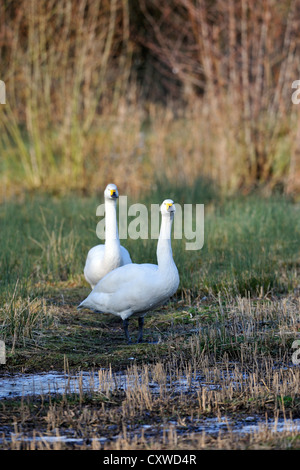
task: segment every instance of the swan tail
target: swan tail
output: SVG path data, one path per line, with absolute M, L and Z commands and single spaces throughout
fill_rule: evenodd
M 90 309 L 94 310 L 93 309 L 93 306 L 92 306 L 90 301 L 88 297 L 86 298 L 77 306 L 77 310 L 80 310 L 85 308 Z
M 98 308 L 94 303 L 90 301 L 91 300 L 87 298 L 81 302 L 77 307 L 77 310 L 86 309 L 88 309 L 96 313 L 103 313 L 103 309 Z
M 86 308 L 84 302 L 86 301 L 81 302 L 77 307 L 77 310 L 82 310 L 80 309 Z

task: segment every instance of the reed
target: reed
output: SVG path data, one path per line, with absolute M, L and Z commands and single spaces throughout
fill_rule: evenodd
M 9 439 L 5 434 L 0 445 L 5 449 L 66 449 L 70 448 L 115 450 L 136 449 L 197 449 L 202 448 L 241 449 L 262 446 L 266 448 L 297 448 L 298 429 L 292 424 L 293 414 L 297 414 L 299 404 L 298 391 L 299 372 L 297 368 L 279 367 L 269 354 L 257 359 L 247 366 L 229 360 L 225 354 L 221 360 L 205 355 L 194 370 L 193 362 L 177 364 L 169 361 L 157 362 L 152 365 L 145 365 L 142 369 L 132 366 L 124 373 L 122 383 L 128 385 L 122 390 L 119 385 L 118 375 L 108 371 L 101 373 L 101 393 L 92 387 L 89 391 L 70 393 L 67 389 L 63 396 L 43 396 L 24 400 L 17 406 L 7 401 L 1 414 L 8 427 L 10 416 L 14 417 L 14 431 Z M 255 425 L 252 431 L 237 433 L 235 419 L 242 424 L 248 415 L 248 423 Z M 216 432 L 205 433 L 205 425 L 211 421 L 216 421 Z M 32 418 L 39 429 L 31 430 Z M 279 425 L 285 425 L 286 429 L 281 430 Z M 218 424 L 223 423 L 218 432 Z M 153 389 L 154 382 L 158 388 Z
M 47 190 L 64 194 L 71 190 L 92 193 L 111 179 L 134 197 L 152 187 L 161 173 L 178 184 L 193 185 L 201 176 L 215 181 L 224 192 L 248 191 L 256 185 L 297 194 L 299 181 L 298 156 L 299 106 L 293 104 L 291 84 L 298 76 L 298 19 L 297 1 L 276 3 L 272 0 L 265 0 L 257 6 L 255 2 L 247 0 L 224 2 L 174 0 L 166 6 L 157 1 L 139 3 L 135 11 L 127 0 L 107 2 L 81 0 L 75 4 L 69 0 L 52 1 L 22 0 L 17 7 L 11 0 L 1 6 L 1 78 L 7 85 L 7 102 L 0 110 L 2 173 L 2 199 L 27 190 Z M 140 50 L 146 50 L 148 73 L 159 80 L 146 92 L 149 76 L 140 77 L 139 64 L 145 60 Z
M 0 309 L 1 325 L 1 337 L 7 344 L 11 346 L 11 354 L 15 353 L 16 348 L 22 344 L 28 346 L 29 342 L 34 342 L 35 338 L 39 336 L 39 330 L 43 328 L 49 328 L 52 323 L 53 325 L 53 316 L 51 312 L 51 308 L 47 308 L 46 305 L 45 299 L 38 298 L 36 297 L 32 299 L 28 296 L 24 298 L 24 289 L 19 292 L 19 282 L 17 281 L 12 294 L 11 297 L 8 295 L 9 300 L 3 303 Z

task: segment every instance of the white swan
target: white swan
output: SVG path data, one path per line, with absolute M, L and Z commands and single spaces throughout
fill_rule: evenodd
M 96 245 L 89 250 L 85 264 L 84 273 L 85 278 L 92 288 L 92 290 L 100 279 L 101 279 L 112 270 L 126 264 L 132 263 L 129 253 L 120 243 L 118 233 L 116 210 L 117 199 L 119 198 L 117 186 L 114 184 L 108 184 L 104 191 L 105 209 L 105 244 Z
M 179 274 L 172 255 L 171 238 L 171 229 L 175 211 L 174 201 L 167 199 L 162 203 L 161 208 L 162 219 L 160 233 L 157 248 L 157 265 L 151 264 L 129 264 L 116 269 L 105 276 L 95 287 L 86 299 L 77 307 L 78 309 L 85 308 L 102 313 L 109 313 L 119 316 L 123 321 L 123 325 L 126 338 L 130 344 L 130 337 L 128 331 L 128 320 L 131 315 L 136 314 L 139 319 L 139 329 L 138 342 L 142 341 L 144 317 L 147 311 L 151 310 L 162 304 L 170 298 L 177 290 L 179 283 Z

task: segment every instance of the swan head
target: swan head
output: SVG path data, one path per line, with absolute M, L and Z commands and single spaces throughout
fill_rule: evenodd
M 173 218 L 176 210 L 175 207 L 174 201 L 170 199 L 167 199 L 163 201 L 163 202 L 160 209 L 163 216 L 165 215 L 169 215 L 172 219 Z
M 119 197 L 118 190 L 116 185 L 111 183 L 110 185 L 109 183 L 105 189 L 104 194 L 104 198 L 107 199 L 114 200 L 118 198 Z

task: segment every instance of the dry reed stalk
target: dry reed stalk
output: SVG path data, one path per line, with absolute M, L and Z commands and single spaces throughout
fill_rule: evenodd
M 296 40 L 299 33 L 296 1 L 280 6 L 271 0 L 266 0 L 258 5 L 252 0 L 241 0 L 237 2 L 226 2 L 219 0 L 212 5 L 204 1 L 193 2 L 177 0 L 171 13 L 171 7 L 162 5 L 153 0 L 157 12 L 160 12 L 160 31 L 155 50 L 170 68 L 177 69 L 183 82 L 195 86 L 195 76 L 204 84 L 204 97 L 209 100 L 207 119 L 209 123 L 209 130 L 201 135 L 215 143 L 212 152 L 221 172 L 213 175 L 223 186 L 244 184 L 248 186 L 256 181 L 269 182 L 273 187 L 281 178 L 279 174 L 282 170 L 286 173 L 289 149 L 286 149 L 286 162 L 279 154 L 282 150 L 282 135 L 286 134 L 285 143 L 290 149 L 292 140 L 286 129 L 292 129 L 291 115 L 295 110 L 291 108 L 291 96 L 290 89 L 292 77 L 296 77 L 299 63 L 296 53 L 298 46 Z M 144 2 L 143 10 L 150 24 L 154 24 L 149 7 L 148 11 Z M 189 102 L 195 106 L 195 92 L 191 92 L 193 97 Z M 153 43 L 158 29 L 153 27 Z M 186 49 L 177 47 L 183 43 L 189 45 Z M 281 157 L 281 171 L 276 168 Z M 190 29 L 186 28 L 183 24 L 191 24 Z M 181 24 L 178 10 L 182 16 Z M 205 160 L 209 158 L 205 151 Z M 164 30 L 169 33 L 163 35 Z
M 25 178 L 25 187 L 56 190 L 75 189 L 93 191 L 113 177 L 135 195 L 152 184 L 163 165 L 169 179 L 191 184 L 199 175 L 213 179 L 227 191 L 243 187 L 247 190 L 257 183 L 268 184 L 272 188 L 279 184 L 293 192 L 299 186 L 291 179 L 298 162 L 297 145 L 291 153 L 296 128 L 294 121 L 297 107 L 291 107 L 291 84 L 299 69 L 299 5 L 297 0 L 282 2 L 264 0 L 258 4 L 252 0 L 209 1 L 174 0 L 165 4 L 157 0 L 140 2 L 140 13 L 147 30 L 138 29 L 130 3 L 126 0 L 107 2 L 84 0 L 74 3 L 69 0 L 55 1 L 22 0 L 17 6 L 11 1 L 1 6 L 0 55 L 8 90 L 8 102 L 0 116 L 1 140 L 6 161 L 11 160 Z M 152 103 L 137 100 L 143 95 L 134 79 L 136 72 L 133 58 L 138 56 L 141 45 L 155 57 L 155 63 L 165 87 L 176 102 L 166 108 Z M 6 171 L 3 181 L 7 187 L 15 172 L 12 164 L 10 172 Z M 146 121 L 151 124 L 144 135 L 141 129 Z

